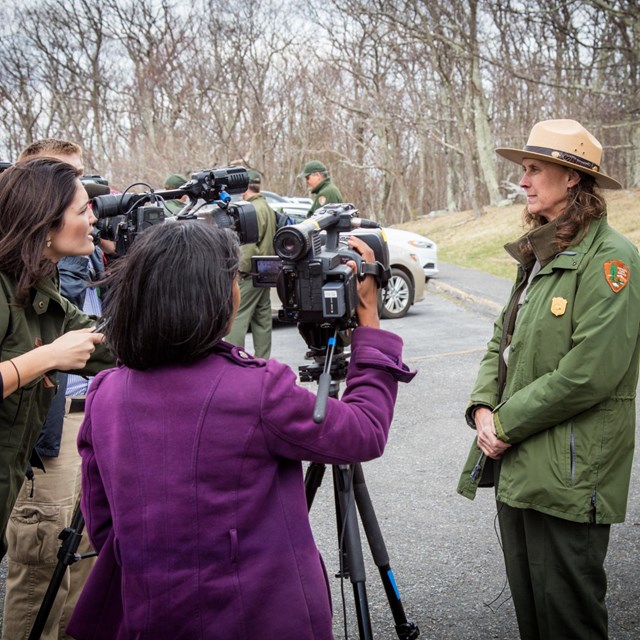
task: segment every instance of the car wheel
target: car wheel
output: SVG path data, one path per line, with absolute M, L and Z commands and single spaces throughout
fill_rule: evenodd
M 391 275 L 384 294 L 384 303 L 382 311 L 382 317 L 388 319 L 392 319 L 404 317 L 407 313 L 414 299 L 414 286 L 410 277 L 405 272 L 398 268 L 391 268 Z

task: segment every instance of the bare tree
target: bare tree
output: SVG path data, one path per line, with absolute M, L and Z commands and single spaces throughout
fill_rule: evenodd
M 170 0 L 20 0 L 7 0 L 0 9 L 0 50 L 4 63 L 0 71 L 0 150 L 9 160 L 32 139 L 49 135 L 69 137 L 84 145 L 89 169 L 102 171 L 120 188 L 139 178 L 157 186 L 168 172 L 187 172 L 239 160 L 261 171 L 272 189 L 300 193 L 303 186 L 295 177 L 306 160 L 317 157 L 326 163 L 346 196 L 367 214 L 390 225 L 437 209 L 472 208 L 480 215 L 484 205 L 499 201 L 501 181 L 518 179 L 515 167 L 495 158 L 496 145 L 521 145 L 535 120 L 570 116 L 583 122 L 604 141 L 606 170 L 640 187 L 640 19 L 636 0 L 541 0 L 534 5 L 512 0 L 452 0 L 447 3 L 401 0 L 391 4 L 380 0 L 312 0 L 303 7 L 286 0 L 240 0 L 230 5 L 219 0 L 199 0 L 188 7 Z

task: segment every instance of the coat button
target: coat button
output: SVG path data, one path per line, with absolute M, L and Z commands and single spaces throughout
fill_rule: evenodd
M 38 307 L 41 309 L 45 308 L 44 307 L 44 300 L 43 302 L 42 300 L 38 302 Z

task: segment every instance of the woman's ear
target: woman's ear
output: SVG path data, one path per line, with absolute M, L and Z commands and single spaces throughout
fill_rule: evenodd
M 568 188 L 573 188 L 580 183 L 580 176 L 577 171 L 576 171 L 572 169 L 568 169 L 568 182 L 567 184 Z

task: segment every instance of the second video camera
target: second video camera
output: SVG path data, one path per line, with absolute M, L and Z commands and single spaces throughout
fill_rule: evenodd
M 168 221 L 197 220 L 208 221 L 222 227 L 229 227 L 237 234 L 241 244 L 257 242 L 258 236 L 258 226 L 255 208 L 250 203 L 231 203 L 231 195 L 245 193 L 249 183 L 248 172 L 242 167 L 222 167 L 193 173 L 190 180 L 177 189 L 167 190 L 152 190 L 142 193 L 129 193 L 129 188 L 122 194 L 101 195 L 92 200 L 93 211 L 98 220 L 96 225 L 102 237 L 116 242 L 117 254 L 125 254 L 138 233 L 150 226 Z M 164 200 L 177 199 L 187 196 L 189 201 L 176 217 L 166 216 Z

